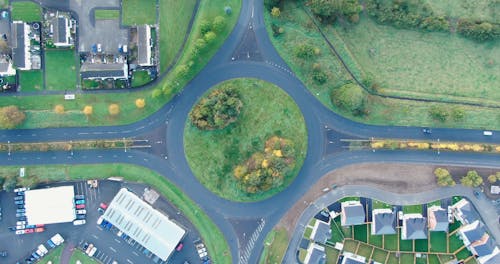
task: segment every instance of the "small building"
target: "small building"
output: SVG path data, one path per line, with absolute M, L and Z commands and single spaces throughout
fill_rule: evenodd
M 479 217 L 476 211 L 472 206 L 469 201 L 463 198 L 458 202 L 452 206 L 453 211 L 455 218 L 459 221 L 464 225 L 470 224 L 471 223 L 479 219 Z
M 317 243 L 321 244 L 325 244 L 327 240 L 331 238 L 331 231 L 330 224 L 319 220 L 316 220 L 311 233 L 310 238 L 312 240 Z
M 448 232 L 449 221 L 448 220 L 448 215 L 447 210 L 444 209 L 439 206 L 432 206 L 427 209 L 428 213 L 427 212 L 428 220 L 428 226 L 430 231 L 441 231 Z
M 116 80 L 119 79 L 128 79 L 128 66 L 126 62 L 122 63 L 91 63 L 85 62 L 81 65 L 80 72 L 81 78 L 86 79 L 95 79 L 99 80 L 112 79 Z
M 76 217 L 74 197 L 74 186 L 62 186 L 52 188 L 38 189 L 25 191 L 25 206 L 27 222 L 29 225 L 63 223 L 72 222 Z
M 8 56 L 1 56 L 0 54 L 0 75 L 1 77 L 12 76 L 16 75 L 16 71 L 13 66 L 12 62 Z
M 14 21 L 12 24 L 12 36 L 11 40 L 12 54 L 15 67 L 20 70 L 30 70 L 31 68 L 30 37 L 29 39 L 30 26 L 24 22 L 18 21 Z
M 498 248 L 493 238 L 487 233 L 485 227 L 478 219 L 470 224 L 464 226 L 459 229 L 458 232 L 459 237 L 463 240 L 464 244 L 471 253 L 476 256 L 480 263 L 495 263 L 489 261 L 496 258 L 500 253 Z
M 371 235 L 375 235 L 396 234 L 396 214 L 390 209 L 374 209 L 372 212 L 372 216 L 373 222 L 371 226 Z
M 494 185 L 492 185 L 490 190 L 491 194 L 496 194 L 494 195 L 500 194 L 500 186 Z
M 363 205 L 358 201 L 347 201 L 341 203 L 341 225 L 344 226 L 356 225 L 360 225 L 365 223 L 365 211 Z
M 69 19 L 65 16 L 61 15 L 57 15 L 51 19 L 51 25 L 50 29 L 53 37 L 53 42 L 54 46 L 59 47 L 70 47 L 74 44 L 73 43 L 71 35 L 71 31 L 72 25 L 70 19 Z
M 138 65 L 143 66 L 151 66 L 153 65 L 152 60 L 152 48 L 151 29 L 149 25 L 140 25 L 142 26 L 137 26 L 137 50 L 138 52 L 137 57 L 137 61 Z
M 349 252 L 344 252 L 343 254 L 343 258 L 341 264 L 365 264 L 366 262 L 366 258 L 362 256 L 357 255 Z
M 401 238 L 404 240 L 427 239 L 427 223 L 426 218 L 419 214 L 405 214 L 403 217 L 403 222 L 401 234 Z
M 307 253 L 304 260 L 304 264 L 322 264 L 326 263 L 326 256 L 325 249 L 324 247 L 314 243 L 311 243 L 307 249 Z

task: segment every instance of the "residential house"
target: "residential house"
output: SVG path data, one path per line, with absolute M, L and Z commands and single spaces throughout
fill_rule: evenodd
M 452 206 L 453 212 L 456 219 L 460 221 L 463 225 L 466 225 L 471 223 L 479 219 L 479 217 L 475 209 L 470 203 L 470 202 L 465 199 L 461 199 L 461 200 Z
M 80 74 L 83 79 L 101 79 L 99 80 L 112 79 L 116 80 L 119 79 L 128 79 L 128 66 L 126 62 L 120 63 L 93 63 L 83 62 L 80 69 Z
M 427 223 L 426 218 L 419 214 L 405 214 L 403 217 L 403 223 L 401 233 L 401 238 L 404 240 L 427 239 Z
M 365 264 L 366 262 L 366 258 L 362 256 L 356 255 L 352 253 L 348 252 L 344 252 L 343 254 L 343 258 L 341 264 Z
M 70 19 L 68 19 L 68 17 L 61 15 L 57 15 L 51 19 L 51 24 L 50 28 L 53 38 L 53 42 L 54 46 L 59 47 L 71 47 L 73 44 L 71 36 L 71 31 L 72 25 Z
M 137 36 L 138 34 L 137 41 L 138 39 L 137 46 L 137 50 L 138 52 L 137 57 L 138 65 L 143 66 L 151 66 L 153 65 L 152 60 L 152 48 L 151 29 L 149 25 L 142 25 L 137 27 Z
M 306 256 L 304 260 L 304 264 L 325 264 L 326 262 L 326 256 L 325 249 L 324 247 L 314 243 L 311 243 L 308 248 Z
M 373 235 L 396 234 L 396 214 L 390 209 L 374 209 L 372 212 L 372 217 L 371 234 Z
M 448 232 L 449 221 L 448 220 L 448 215 L 447 210 L 444 209 L 439 206 L 430 206 L 432 207 L 428 207 L 427 211 L 428 221 L 428 226 L 430 231 L 441 231 Z
M 311 233 L 310 238 L 312 240 L 317 243 L 321 244 L 325 244 L 327 240 L 331 238 L 331 231 L 330 224 L 319 220 L 316 220 Z
M 458 232 L 459 237 L 463 240 L 464 244 L 467 248 L 473 255 L 477 256 L 478 261 L 482 264 L 487 263 L 494 263 L 490 261 L 493 259 L 497 259 L 500 253 L 498 248 L 493 238 L 487 233 L 485 228 L 483 224 L 478 219 L 470 224 L 464 226 L 459 229 Z
M 30 30 L 30 26 L 24 22 L 18 21 L 14 21 L 12 24 L 12 36 L 11 41 L 12 53 L 14 65 L 17 69 L 24 70 L 29 70 L 32 68 L 31 64 L 30 41 L 29 34 Z
M 358 201 L 347 201 L 341 203 L 341 225 L 344 226 L 356 225 L 360 225 L 365 223 L 365 210 L 362 204 Z

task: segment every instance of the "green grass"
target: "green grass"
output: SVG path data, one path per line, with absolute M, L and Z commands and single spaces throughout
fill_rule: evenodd
M 470 256 L 471 256 L 471 255 L 470 251 L 466 248 L 463 248 L 463 249 L 459 251 L 456 255 L 456 258 L 459 260 L 464 260 Z
M 75 249 L 70 259 L 69 264 L 76 264 L 78 260 L 79 261 L 83 264 L 84 264 L 100 263 L 95 260 L 96 259 L 91 258 L 87 255 L 78 249 Z M 60 262 L 55 262 L 58 263 Z
M 426 0 L 427 3 L 435 13 L 440 15 L 444 15 L 455 18 L 464 18 L 476 20 L 489 21 L 500 23 L 500 18 L 497 13 L 500 11 L 500 7 L 497 2 L 488 0 L 476 0 L 472 1 L 464 0 L 450 0 L 446 1 L 440 0 Z
M 335 221 L 331 221 L 331 225 L 330 223 L 332 233 L 331 237 L 328 241 L 334 244 L 337 242 L 342 243 L 343 239 L 344 241 L 344 236 L 342 232 L 339 228 L 338 223 Z
M 341 226 L 340 219 L 340 217 L 338 217 L 334 220 L 337 227 L 341 229 L 340 230 L 344 238 L 353 238 L 353 230 L 352 226 L 344 226 L 346 227 Z
M 189 22 L 197 0 L 185 0 L 181 1 L 173 0 L 160 0 L 160 11 L 162 15 L 159 19 L 160 23 L 160 36 L 168 36 L 160 38 L 160 68 L 161 72 L 165 71 L 170 64 L 172 63 L 175 56 L 181 47 L 185 35 L 188 29 Z M 141 0 L 134 0 L 139 1 Z
M 61 91 L 68 90 L 73 90 L 76 88 L 77 68 L 75 58 L 75 50 L 47 50 L 45 53 L 45 74 L 46 80 L 47 90 L 57 90 Z
M 307 136 L 303 116 L 295 103 L 287 94 L 277 87 L 269 83 L 254 79 L 236 79 L 217 85 L 214 89 L 222 87 L 232 87 L 238 89 L 243 104 L 241 112 L 236 122 L 221 130 L 205 131 L 200 130 L 194 126 L 187 120 L 184 137 L 184 143 L 187 160 L 199 181 L 210 190 L 223 198 L 240 201 L 252 201 L 264 199 L 273 195 L 284 189 L 296 176 L 303 162 L 306 152 Z M 264 142 L 273 135 L 278 135 L 292 141 L 295 149 L 296 159 L 295 166 L 290 174 L 285 176 L 284 183 L 280 186 L 261 193 L 249 194 L 239 188 L 233 174 L 233 167 L 246 161 L 253 153 L 264 150 Z
M 369 225 L 364 224 L 362 225 L 355 225 L 353 229 L 354 229 L 354 239 L 360 241 L 367 243 L 368 242 L 367 237 L 367 226 Z
M 464 246 L 464 244 L 462 240 L 460 240 L 456 233 L 450 236 L 449 237 L 449 252 L 452 253 L 454 252 L 463 246 Z
M 390 205 L 386 203 L 373 199 L 372 200 L 372 208 L 375 209 L 392 209 L 392 205 Z
M 156 0 L 122 0 L 122 24 L 127 25 L 135 25 L 148 24 L 153 25 L 156 21 Z M 164 2 L 160 1 L 161 6 Z M 166 16 L 166 14 L 161 13 L 161 14 Z M 173 26 L 172 24 L 167 26 Z
M 439 264 L 441 263 L 438 256 L 435 254 L 429 254 L 427 255 L 428 257 L 429 264 Z
M 360 197 L 353 197 L 347 196 L 349 197 L 345 197 L 341 199 L 338 201 L 339 203 L 351 201 L 360 201 Z
M 37 4 L 30 1 L 20 1 L 18 2 L 12 2 L 12 20 L 14 21 L 18 20 L 28 22 L 32 22 L 41 21 L 41 11 L 42 13 L 41 7 Z
M 306 227 L 304 233 L 303 237 L 309 239 L 311 234 L 313 230 L 313 229 L 309 227 Z
M 390 253 L 387 261 L 387 264 L 399 264 L 398 257 L 397 259 L 395 253 Z
M 400 256 L 400 262 L 403 263 L 414 263 L 414 254 L 404 253 L 403 252 Z
M 119 19 L 120 15 L 120 11 L 118 10 L 112 10 L 99 9 L 95 10 L 95 19 L 98 20 L 114 20 Z M 151 16 L 151 14 L 147 14 L 150 16 Z M 139 13 L 141 12 L 137 12 L 135 13 Z
M 388 253 L 387 251 L 375 248 L 373 254 L 372 259 L 377 262 L 381 263 L 385 263 L 386 258 Z
M 299 248 L 298 252 L 299 251 L 298 259 L 303 263 L 305 260 L 305 258 L 307 254 L 307 250 L 303 249 L 304 248 Z
M 391 235 L 384 235 L 384 249 L 389 250 L 395 251 L 398 250 L 398 241 L 399 239 L 397 234 L 393 234 Z
M 274 228 L 267 236 L 264 242 L 264 249 L 261 256 L 259 263 L 262 264 L 270 264 L 281 263 L 282 260 L 288 246 L 288 242 L 289 238 L 286 229 L 282 228 Z
M 43 72 L 39 70 L 36 70 L 32 71 L 18 71 L 19 75 L 19 80 L 21 87 L 21 91 L 23 92 L 38 91 L 42 90 L 43 82 Z
M 270 38 L 280 54 L 305 85 L 326 107 L 355 121 L 372 124 L 411 126 L 460 127 L 483 129 L 500 129 L 500 115 L 496 109 L 466 106 L 460 106 L 465 112 L 465 118 L 459 121 L 449 120 L 443 123 L 433 120 L 428 113 L 432 106 L 442 106 L 449 108 L 450 104 L 417 102 L 369 96 L 366 108 L 369 113 L 367 116 L 354 116 L 332 104 L 330 97 L 333 90 L 351 79 L 325 43 L 307 15 L 292 1 L 288 1 L 282 9 L 280 18 L 272 18 L 267 11 L 265 17 Z M 417 86 L 422 89 L 430 89 L 431 93 L 430 98 L 435 99 L 440 97 L 433 94 L 438 90 L 448 89 L 446 97 L 457 99 L 455 93 L 466 91 L 476 97 L 457 98 L 463 100 L 484 102 L 487 97 L 490 103 L 499 104 L 490 94 L 500 96 L 500 92 L 494 88 L 498 85 L 500 63 L 495 62 L 492 69 L 482 71 L 487 57 L 495 58 L 499 56 L 500 45 L 491 44 L 487 47 L 483 44 L 479 45 L 456 36 L 445 36 L 451 41 L 449 51 L 443 52 L 431 51 L 436 55 L 432 57 L 434 65 L 416 68 L 403 65 L 406 61 L 406 54 L 399 57 L 401 65 L 386 64 L 382 65 L 387 72 L 387 78 L 376 77 L 383 81 L 396 80 L 407 83 L 413 90 Z M 348 44 L 343 43 L 338 29 L 333 28 L 328 24 L 329 29 L 327 33 L 354 73 L 359 76 L 368 75 L 357 60 L 353 60 Z M 320 55 L 308 60 L 297 59 L 293 53 L 293 47 L 301 43 L 306 43 L 320 49 Z M 330 77 L 325 85 L 319 85 L 312 80 L 313 63 L 319 63 L 324 70 Z M 422 78 L 422 71 L 432 74 L 439 73 L 438 78 L 434 75 L 418 83 L 393 72 L 405 71 L 410 76 Z M 380 49 L 387 49 L 394 46 L 391 34 L 391 39 L 386 40 L 388 45 L 384 46 L 377 40 L 373 41 L 347 40 L 357 45 L 373 45 L 372 43 L 380 43 Z M 344 34 L 354 34 L 349 32 L 356 30 L 367 32 L 367 37 L 376 35 L 381 33 L 368 31 L 362 27 L 366 23 L 373 23 L 363 17 L 361 23 Z M 274 23 L 284 29 L 284 34 L 273 38 L 270 23 Z M 402 53 L 420 46 L 406 43 L 400 48 Z M 435 36 L 440 37 L 445 33 L 424 33 L 422 42 L 426 41 L 428 36 Z M 367 49 L 356 50 L 356 56 L 368 56 Z M 452 65 L 451 62 L 462 56 L 474 56 L 470 59 L 463 59 Z M 439 58 L 450 55 L 453 51 L 460 54 L 437 61 L 434 57 Z M 463 42 L 465 50 L 462 55 L 460 49 L 453 46 Z M 465 66 L 470 66 L 469 70 L 476 74 L 464 74 Z M 386 56 L 380 61 L 389 61 L 397 59 L 390 56 Z M 368 66 L 377 65 L 376 71 L 380 68 L 381 62 L 377 62 Z M 443 72 L 451 67 L 458 72 Z M 427 60 L 415 58 L 423 64 Z M 441 47 L 448 47 L 447 43 L 441 43 Z M 439 71 L 435 69 L 436 63 L 440 65 Z M 412 30 L 411 34 L 423 34 Z M 396 40 L 400 38 L 397 34 L 393 33 Z M 391 54 L 399 51 L 390 49 Z M 426 44 L 428 48 L 433 48 L 430 44 Z M 467 81 L 458 81 L 465 77 Z M 425 53 L 423 58 L 430 58 Z M 436 85 L 428 84 L 436 81 Z M 416 96 L 412 90 L 411 96 Z M 395 33 L 400 30 L 392 29 Z M 389 91 L 387 87 L 385 92 L 395 92 Z
M 400 238 L 399 241 L 399 247 L 400 251 L 413 251 L 413 240 L 404 240 Z
M 367 225 L 368 233 L 368 243 L 369 243 L 378 247 L 383 248 L 383 235 L 372 235 L 371 232 L 371 224 L 369 224 Z
M 443 232 L 430 232 L 430 251 L 432 252 L 436 252 L 447 253 L 447 233 Z
M 438 256 L 439 260 L 440 258 L 441 263 L 447 263 L 451 260 L 455 259 L 455 256 L 453 255 L 447 255 L 441 254 L 439 255 Z
M 418 214 L 422 214 L 422 205 L 409 205 L 407 206 L 403 206 L 403 210 L 404 214 L 410 214 L 414 213 Z
M 449 225 L 449 231 L 450 233 L 457 229 L 461 227 L 461 223 L 459 221 L 455 220 L 454 222 Z
M 358 247 L 359 242 L 354 240 L 345 240 L 343 250 L 348 252 L 355 253 L 356 251 L 357 245 Z
M 132 84 L 131 82 L 132 87 L 136 87 L 144 85 L 150 82 L 151 80 L 151 78 L 148 72 L 149 71 L 141 70 L 139 71 L 134 71 L 132 77 Z
M 415 251 L 418 252 L 427 252 L 428 250 L 428 239 L 418 239 L 420 240 L 415 240 Z
M 438 200 L 428 203 L 428 206 L 429 208 L 433 206 L 441 206 L 441 201 L 439 200 Z
M 49 253 L 42 258 L 39 263 L 42 264 L 47 264 L 50 260 L 53 264 L 57 263 L 60 263 L 60 259 L 63 249 L 66 245 L 67 244 L 63 244 L 50 251 L 49 252 Z
M 20 180 L 19 184 L 23 186 L 31 187 L 40 182 L 45 183 L 52 182 L 91 179 L 104 179 L 114 176 L 123 177 L 126 181 L 144 183 L 154 187 L 157 191 L 167 199 L 185 215 L 193 224 L 199 232 L 214 262 L 219 263 L 232 263 L 228 245 L 223 235 L 217 227 L 211 220 L 187 195 L 171 182 L 162 175 L 143 167 L 126 164 L 112 163 L 114 164 L 69 165 L 22 166 L 26 168 L 26 176 Z M 7 176 L 18 175 L 20 166 L 5 166 L 0 168 L 0 175 Z
M 326 246 L 328 247 L 325 247 L 325 250 L 327 263 L 337 263 L 338 258 L 340 253 L 337 249 L 330 247 Z
M 362 256 L 366 257 L 366 259 L 370 259 L 370 256 L 372 252 L 373 248 L 373 247 L 368 245 L 362 244 L 361 243 L 356 254 Z

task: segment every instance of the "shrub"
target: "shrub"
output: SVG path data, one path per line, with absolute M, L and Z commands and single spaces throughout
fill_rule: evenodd
M 108 106 L 108 111 L 110 115 L 115 116 L 119 114 L 120 112 L 120 108 L 118 104 L 113 103 Z
M 83 109 L 83 113 L 87 116 L 89 116 L 93 114 L 93 107 L 90 105 L 86 105 Z
M 63 105 L 59 104 L 54 107 L 54 112 L 57 114 L 64 114 L 65 109 Z
M 444 122 L 446 121 L 449 115 L 449 114 L 446 108 L 442 106 L 437 106 L 433 105 L 429 110 L 429 114 L 431 118 L 437 121 Z
M 139 98 L 135 100 L 135 104 L 137 108 L 141 109 L 145 107 L 146 103 L 144 98 Z
M 313 80 L 318 84 L 324 84 L 328 79 L 328 74 L 319 68 L 320 69 L 314 69 L 312 75 Z
M 313 46 L 306 44 L 299 44 L 299 45 L 295 47 L 295 56 L 302 59 L 308 59 L 313 57 L 315 49 Z
M 348 83 L 339 88 L 333 90 L 331 98 L 333 104 L 339 107 L 356 115 L 360 115 L 364 113 L 365 109 L 363 108 L 365 107 L 366 95 L 362 88 L 356 84 L 352 83 Z
M 221 129 L 236 121 L 242 106 L 239 93 L 235 90 L 230 88 L 224 88 L 220 89 L 216 89 L 210 92 L 209 95 L 201 99 L 195 106 L 190 113 L 189 116 L 191 123 L 197 127 L 198 129 L 207 130 Z
M 453 186 L 456 184 L 448 170 L 441 168 L 436 168 L 436 171 L 435 169 L 434 173 L 437 179 L 437 184 L 440 186 Z
M 204 34 L 204 40 L 208 43 L 210 43 L 214 41 L 216 37 L 216 34 L 212 31 L 210 31 Z
M 206 20 L 202 20 L 200 23 L 200 31 L 202 35 L 203 33 L 203 35 L 212 30 L 212 23 L 211 25 L 210 21 Z
M 17 106 L 7 106 L 5 107 L 1 107 L 0 110 L 0 128 L 9 129 L 15 128 L 15 127 L 19 125 L 24 121 L 26 117 L 24 112 L 20 110 Z
M 464 36 L 468 38 L 474 39 L 478 41 L 487 41 L 495 39 L 500 37 L 500 25 L 484 21 L 480 21 L 460 20 L 458 24 L 458 32 Z
M 483 181 L 482 177 L 475 171 L 473 170 L 466 173 L 468 174 L 461 179 L 461 184 L 468 187 L 476 187 L 480 186 L 483 182 Z
M 225 28 L 226 22 L 225 18 L 222 16 L 216 16 L 213 21 L 212 25 L 212 29 L 216 32 L 220 32 Z
M 280 15 L 280 9 L 277 7 L 273 7 L 271 10 L 271 15 L 274 17 L 279 17 Z

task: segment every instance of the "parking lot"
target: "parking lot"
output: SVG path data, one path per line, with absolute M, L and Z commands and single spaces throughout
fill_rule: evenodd
M 7 250 L 8 257 L 1 257 L 0 262 L 5 263 L 13 263 L 23 260 L 33 252 L 39 244 L 44 243 L 56 233 L 60 233 L 65 239 L 65 246 L 77 247 L 81 248 L 86 244 L 93 244 L 97 249 L 93 257 L 106 264 L 110 264 L 114 261 L 121 263 L 163 263 L 150 254 L 135 241 L 117 236 L 118 230 L 113 227 L 108 230 L 98 225 L 97 220 L 101 215 L 97 210 L 101 203 L 109 203 L 120 188 L 125 187 L 131 190 L 140 196 L 142 195 L 146 186 L 138 184 L 131 184 L 114 181 L 100 181 L 97 188 L 90 188 L 85 181 L 69 183 L 53 184 L 38 187 L 42 188 L 73 184 L 75 188 L 75 195 L 85 195 L 86 224 L 75 226 L 71 223 L 45 225 L 45 232 L 20 235 L 16 235 L 9 227 L 15 227 L 17 220 L 15 216 L 17 207 L 14 203 L 15 192 L 0 192 L 0 205 L 2 209 L 3 218 L 0 222 L 0 251 Z M 152 206 L 163 212 L 171 219 L 183 227 L 187 232 L 182 242 L 183 246 L 180 252 L 175 251 L 170 257 L 167 263 L 183 263 L 187 261 L 191 263 L 201 263 L 193 243 L 200 235 L 181 213 L 164 199 L 160 197 Z

